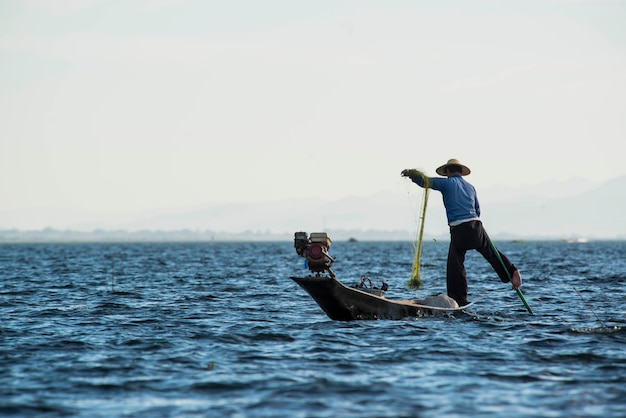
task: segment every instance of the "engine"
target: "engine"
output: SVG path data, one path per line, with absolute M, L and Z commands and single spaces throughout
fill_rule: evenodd
M 311 233 L 309 237 L 306 232 L 296 232 L 294 238 L 294 246 L 298 255 L 305 258 L 305 264 L 309 270 L 318 276 L 327 271 L 331 277 L 336 277 L 331 267 L 336 259 L 329 255 L 329 251 L 331 244 L 331 240 L 326 233 Z

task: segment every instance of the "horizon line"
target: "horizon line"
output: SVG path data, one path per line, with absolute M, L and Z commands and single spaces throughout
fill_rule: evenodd
M 229 231 L 223 231 L 203 230 L 187 228 L 174 230 L 145 229 L 139 230 L 115 229 L 104 229 L 98 228 L 88 231 L 48 227 L 40 229 L 26 230 L 16 228 L 0 228 L 0 243 L 32 243 L 55 242 L 187 242 L 196 242 L 291 241 L 295 232 L 281 232 L 257 230 Z M 401 241 L 412 242 L 417 241 L 410 231 L 396 230 L 379 230 L 373 229 L 363 230 L 326 228 L 333 241 Z M 626 241 L 626 236 L 582 236 L 578 234 L 541 235 L 535 234 L 522 235 L 511 233 L 499 233 L 494 235 L 495 239 L 502 241 L 520 242 L 527 241 L 562 241 L 583 243 L 590 241 Z M 449 241 L 449 234 L 427 234 L 424 241 Z

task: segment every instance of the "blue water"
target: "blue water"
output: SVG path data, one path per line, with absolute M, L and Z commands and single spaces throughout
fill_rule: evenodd
M 524 280 L 523 292 L 536 315 L 530 316 L 511 287 L 501 282 L 476 252 L 467 254 L 470 300 L 479 300 L 466 312 L 454 316 L 384 321 L 335 322 L 328 319 L 318 305 L 288 277 L 307 274 L 291 242 L 243 243 L 2 244 L 0 250 L 0 416 L 173 417 L 626 417 L 626 242 L 495 242 L 521 270 Z M 333 268 L 342 282 L 354 285 L 364 273 L 378 284 L 383 278 L 391 285 L 387 297 L 404 299 L 416 296 L 406 286 L 411 270 L 413 247 L 409 242 L 334 242 L 330 253 L 338 258 Z M 424 245 L 421 296 L 445 292 L 446 242 L 429 242 Z

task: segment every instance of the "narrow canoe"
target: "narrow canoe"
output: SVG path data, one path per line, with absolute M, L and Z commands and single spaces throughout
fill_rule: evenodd
M 309 276 L 305 277 L 290 277 L 314 299 L 330 319 L 340 321 L 363 320 L 376 320 L 383 319 L 396 320 L 408 317 L 422 317 L 461 311 L 472 304 L 461 307 L 438 307 L 425 304 L 420 300 L 392 300 L 383 296 L 379 296 L 370 292 L 347 286 L 335 278 L 322 276 Z

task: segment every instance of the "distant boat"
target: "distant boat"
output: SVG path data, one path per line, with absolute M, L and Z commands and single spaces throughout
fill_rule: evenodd
M 565 241 L 568 243 L 587 243 L 588 241 L 588 239 L 583 237 L 578 237 L 580 238 L 574 238 L 566 239 Z

